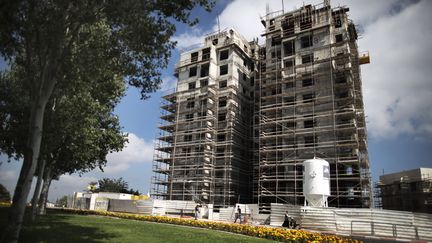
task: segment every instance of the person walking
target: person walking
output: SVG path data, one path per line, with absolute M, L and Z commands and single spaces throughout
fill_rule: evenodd
M 241 214 L 241 210 L 240 206 L 238 206 L 237 211 L 237 213 L 235 215 L 235 220 L 234 222 L 235 224 L 238 218 L 239 220 L 240 225 L 242 223 Z
M 290 228 L 290 219 L 288 213 L 288 211 L 286 211 L 284 216 L 284 220 L 282 226 L 282 227 L 286 227 Z
M 197 204 L 195 208 L 195 220 L 199 219 L 198 218 L 199 210 L 200 205 Z

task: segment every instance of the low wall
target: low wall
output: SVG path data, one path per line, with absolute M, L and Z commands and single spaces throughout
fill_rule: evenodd
M 109 201 L 108 210 L 108 211 L 119 212 L 138 213 L 139 213 L 136 201 L 132 200 L 111 199 L 110 199 Z
M 285 212 L 288 211 L 289 216 L 292 216 L 296 221 L 301 223 L 302 228 L 345 235 L 373 236 L 376 237 L 390 237 L 400 239 L 409 239 L 432 240 L 432 215 L 428 214 L 389 210 L 357 208 L 327 208 L 307 207 L 293 206 L 281 204 L 271 204 L 270 226 L 281 226 L 283 222 Z
M 84 209 L 82 210 L 86 209 L 86 210 L 90 208 L 90 198 L 78 198 L 74 201 L 73 206 L 73 208 L 80 209 Z

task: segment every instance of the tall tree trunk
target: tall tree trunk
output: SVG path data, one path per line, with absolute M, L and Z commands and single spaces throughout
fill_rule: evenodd
M 78 34 L 81 24 L 79 21 L 71 26 L 71 31 L 69 31 L 68 23 L 70 15 L 69 11 L 73 1 L 70 1 L 64 15 L 58 21 L 62 21 L 63 25 L 59 27 L 64 34 L 53 37 L 57 40 L 47 45 L 48 54 L 43 53 L 45 63 L 44 63 L 40 76 L 36 75 L 35 79 L 35 72 L 28 72 L 28 78 L 32 84 L 31 107 L 27 141 L 24 156 L 24 160 L 14 193 L 13 202 L 10 211 L 8 221 L 8 225 L 3 234 L 1 242 L 14 243 L 18 241 L 19 235 L 23 221 L 25 212 L 27 198 L 29 194 L 39 155 L 42 137 L 43 121 L 46 105 L 52 94 L 57 81 L 56 78 L 60 65 L 72 46 Z M 33 57 L 32 50 L 38 49 L 32 41 L 26 39 L 28 68 Z M 32 19 L 35 1 L 31 1 L 29 12 L 29 19 Z
M 41 187 L 44 174 L 44 171 L 46 162 L 45 160 L 41 160 L 39 165 L 38 176 L 37 174 L 38 177 L 32 200 L 31 205 L 32 203 L 31 221 L 35 221 L 37 213 L 38 203 L 40 192 Z
M 54 77 L 58 64 L 53 64 L 52 62 L 48 62 L 44 68 L 40 85 L 34 92 L 33 97 L 34 102 L 32 102 L 29 125 L 29 130 L 23 163 L 14 193 L 13 202 L 10 211 L 8 221 L 8 225 L 4 232 L 2 242 L 12 243 L 16 243 L 18 240 L 25 213 L 27 199 L 29 194 L 39 155 L 42 137 L 43 121 L 46 105 L 53 91 L 55 85 L 55 81 Z M 55 61 L 55 59 L 50 60 Z
M 39 215 L 44 215 L 46 212 L 46 206 L 48 195 L 48 194 L 52 179 L 51 172 L 51 168 L 47 167 L 46 172 L 43 179 L 44 180 L 42 189 L 39 201 L 38 214 Z
M 46 101 L 39 99 L 32 107 L 30 122 L 31 126 L 29 133 L 26 150 L 24 155 L 24 159 L 14 194 L 12 206 L 10 210 L 8 226 L 4 235 L 4 242 L 17 242 L 24 217 L 27 199 L 31 187 L 32 181 L 36 167 L 36 164 L 39 152 L 42 135 L 43 119 Z

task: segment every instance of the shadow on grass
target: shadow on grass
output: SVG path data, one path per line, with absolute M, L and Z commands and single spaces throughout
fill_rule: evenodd
M 48 212 L 48 214 L 40 217 L 36 222 L 30 223 L 28 218 L 29 210 L 27 210 L 25 222 L 20 234 L 19 242 L 44 242 L 48 243 L 61 242 L 90 242 L 88 243 L 105 241 L 109 239 L 118 237 L 119 235 L 104 231 L 100 228 L 87 225 L 82 226 L 82 221 L 86 221 L 85 217 L 80 217 L 78 220 L 72 216 L 59 214 L 52 212 Z M 0 225 L 1 235 L 3 234 L 7 224 L 7 217 L 9 208 L 0 208 Z

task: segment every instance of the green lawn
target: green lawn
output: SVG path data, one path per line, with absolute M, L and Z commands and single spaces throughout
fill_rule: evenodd
M 37 223 L 33 224 L 26 223 L 21 233 L 20 242 L 105 242 L 234 242 L 272 242 L 272 241 L 239 235 L 210 230 L 155 223 L 131 220 L 103 217 L 102 216 L 61 214 L 52 211 L 40 219 Z M 6 218 L 6 208 L 0 208 L 0 227 L 2 232 L 7 223 Z

